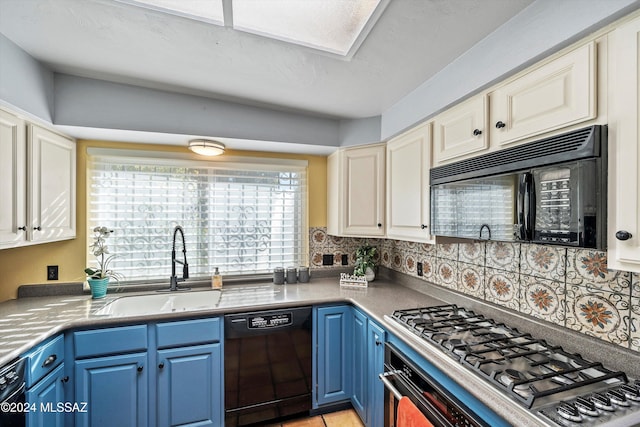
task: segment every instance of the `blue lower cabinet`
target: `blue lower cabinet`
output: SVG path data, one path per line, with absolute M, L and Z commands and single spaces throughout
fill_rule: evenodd
M 76 412 L 75 427 L 110 427 L 114 426 L 125 427 L 145 427 L 148 423 L 148 378 L 147 353 L 137 353 L 133 354 L 93 358 L 75 361 L 75 396 L 74 401 L 81 405 L 87 403 L 87 412 Z
M 352 374 L 351 370 L 352 350 L 352 324 L 351 306 L 345 306 L 318 307 L 314 308 L 314 314 L 316 354 L 314 372 L 316 387 L 313 403 L 314 408 L 324 405 L 349 400 L 352 394 Z
M 368 357 L 367 378 L 369 381 L 367 387 L 367 395 L 368 399 L 366 409 L 367 407 L 366 424 L 369 427 L 380 427 L 384 426 L 384 385 L 379 379 L 379 375 L 384 371 L 384 345 L 386 337 L 385 330 L 373 321 L 369 320 L 368 325 L 368 332 L 367 345 Z
M 27 414 L 26 419 L 26 427 L 63 427 L 66 425 L 65 420 L 66 412 L 74 408 L 65 408 L 65 386 L 68 381 L 64 371 L 64 362 L 26 391 L 26 401 L 31 409 Z
M 224 426 L 223 393 L 223 380 L 221 343 L 212 344 L 157 351 L 157 388 L 156 409 L 158 426 Z
M 368 366 L 367 331 L 367 317 L 358 310 L 353 309 L 353 338 L 352 363 L 351 370 L 353 378 L 353 392 L 351 397 L 352 405 L 362 420 L 366 423 L 367 417 L 366 407 L 367 401 Z

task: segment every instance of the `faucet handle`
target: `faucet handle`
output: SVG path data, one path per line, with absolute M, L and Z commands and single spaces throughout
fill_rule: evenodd
M 189 273 L 188 264 L 185 262 L 183 265 L 183 279 L 188 279 L 189 277 Z

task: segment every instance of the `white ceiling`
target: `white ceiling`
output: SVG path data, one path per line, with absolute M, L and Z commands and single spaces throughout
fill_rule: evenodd
M 467 50 L 530 4 L 533 0 L 392 0 L 367 38 L 351 60 L 343 60 L 306 48 L 130 5 L 110 0 L 0 0 L 0 32 L 32 56 L 57 72 L 173 91 L 254 105 L 315 114 L 334 118 L 359 118 L 379 115 Z

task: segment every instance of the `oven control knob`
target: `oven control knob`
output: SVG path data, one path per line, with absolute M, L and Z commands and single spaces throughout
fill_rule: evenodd
M 596 393 L 591 396 L 591 400 L 595 405 L 597 408 L 608 411 L 614 411 L 614 409 L 609 398 L 609 397 L 603 395 L 599 393 Z
M 7 383 L 5 378 L 4 377 L 0 377 L 0 390 L 4 390 L 7 386 Z
M 557 413 L 564 419 L 576 422 L 581 422 L 582 418 L 577 408 L 573 404 L 566 402 L 561 402 L 556 409 Z
M 633 385 L 629 384 L 626 384 L 622 386 L 621 385 L 620 389 L 624 394 L 627 399 L 632 400 L 637 402 L 640 401 L 640 389 L 637 387 Z
M 624 393 L 622 391 L 618 390 L 607 390 L 606 395 L 611 401 L 612 402 L 620 406 L 629 406 L 629 403 L 626 398 Z
M 596 418 L 599 414 L 594 403 L 590 400 L 584 397 L 578 397 L 574 403 L 578 410 L 582 413 Z

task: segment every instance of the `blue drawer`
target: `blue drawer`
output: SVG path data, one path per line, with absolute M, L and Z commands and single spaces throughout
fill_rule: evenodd
M 202 319 L 161 323 L 156 325 L 157 339 L 157 348 L 167 348 L 215 342 L 220 341 L 222 335 L 220 318 Z
M 39 345 L 25 354 L 24 356 L 27 360 L 26 371 L 26 388 L 31 387 L 47 374 L 52 371 L 64 361 L 64 335 L 58 337 Z
M 147 325 L 136 325 L 130 326 L 100 329 L 73 332 L 75 357 L 76 359 L 96 356 L 102 356 L 112 354 L 118 354 L 141 351 L 146 351 L 148 345 L 147 340 Z

